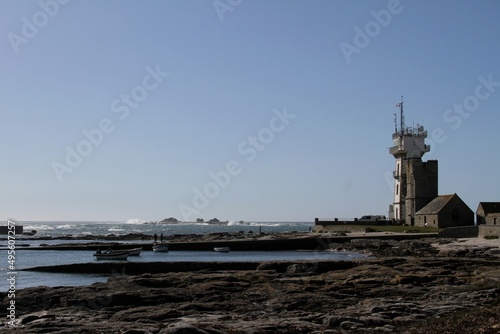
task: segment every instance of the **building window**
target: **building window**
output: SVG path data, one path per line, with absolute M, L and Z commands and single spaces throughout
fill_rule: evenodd
M 457 221 L 461 219 L 460 218 L 459 209 L 458 208 L 454 208 L 452 211 L 452 219 L 453 221 Z
M 396 187 L 396 195 L 400 194 L 399 193 L 399 184 L 397 184 Z
M 496 225 L 497 223 L 497 218 L 495 218 L 497 217 L 493 218 L 493 225 Z

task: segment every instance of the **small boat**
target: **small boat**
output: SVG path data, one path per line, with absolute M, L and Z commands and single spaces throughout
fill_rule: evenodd
M 230 248 L 228 247 L 214 247 L 214 251 L 217 252 L 229 252 L 230 250 Z
M 93 255 L 99 260 L 127 260 L 129 253 L 128 251 L 107 251 L 109 252 L 105 252 L 101 253 L 97 252 Z
M 153 251 L 156 252 L 168 252 L 168 245 L 164 244 L 154 244 L 153 247 Z
M 124 250 L 125 252 L 126 250 L 129 254 L 129 256 L 139 256 L 142 250 L 142 247 L 138 247 L 140 248 L 136 248 Z

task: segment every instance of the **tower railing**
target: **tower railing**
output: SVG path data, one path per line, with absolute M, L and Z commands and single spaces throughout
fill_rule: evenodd
M 425 138 L 429 135 L 428 134 L 426 130 L 423 130 L 421 131 L 417 128 L 406 128 L 402 131 L 394 132 L 392 135 L 393 140 L 402 136 L 415 136 Z

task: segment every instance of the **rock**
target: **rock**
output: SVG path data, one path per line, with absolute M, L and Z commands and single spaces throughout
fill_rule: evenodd
M 405 316 L 401 316 L 393 318 L 392 321 L 395 324 L 402 324 L 406 323 L 413 322 L 416 320 L 413 316 L 409 315 L 403 315 Z
M 360 321 L 370 327 L 377 327 L 382 326 L 389 325 L 393 322 L 382 315 L 372 315 L 370 316 L 361 316 L 359 319 Z
M 314 264 L 308 264 L 302 263 L 300 264 L 295 264 L 288 266 L 286 272 L 292 274 L 297 274 L 310 273 L 315 271 L 315 267 Z
M 488 250 L 485 253 L 485 255 L 496 257 L 500 257 L 500 248 L 492 248 Z
M 128 329 L 122 334 L 154 334 L 151 331 L 144 329 Z
M 355 330 L 364 325 L 362 322 L 358 321 L 351 321 L 347 320 L 349 321 L 344 321 L 340 324 L 340 328 L 344 330 Z
M 326 327 L 332 328 L 341 327 L 342 324 L 345 324 L 345 328 L 352 324 L 356 324 L 357 327 L 361 324 L 365 324 L 360 320 L 352 317 L 344 316 L 329 316 L 324 319 L 323 324 Z
M 248 333 L 339 333 L 404 332 L 409 328 L 436 318 L 445 319 L 460 314 L 460 318 L 474 312 L 492 312 L 486 319 L 497 319 L 495 311 L 500 315 L 500 260 L 470 257 L 452 258 L 410 255 L 406 256 L 357 259 L 353 261 L 275 261 L 247 266 L 241 263 L 172 263 L 170 272 L 154 272 L 156 264 L 143 263 L 129 265 L 124 272 L 112 265 L 119 274 L 105 282 L 79 287 L 41 287 L 16 290 L 16 311 L 21 322 L 15 333 L 43 333 L 72 334 L 77 332 L 122 334 L 145 333 L 193 333 L 197 334 Z M 0 308 L 6 309 L 9 301 L 6 293 L 1 293 L 2 301 Z M 8 328 L 0 326 L 0 333 L 11 333 Z M 386 250 L 393 249 L 393 243 L 388 241 Z M 491 320 L 490 327 L 497 324 Z
M 386 310 L 387 309 L 379 306 L 377 306 L 373 307 L 370 311 L 370 313 L 378 313 L 382 312 Z
M 201 329 L 193 326 L 189 324 L 182 322 L 178 323 L 177 323 L 173 326 L 161 331 L 160 333 L 163 334 L 209 334 L 208 332 Z
M 182 315 L 182 313 L 174 309 L 163 306 L 159 307 L 145 306 L 138 306 L 140 307 L 130 308 L 116 312 L 109 320 L 111 322 L 139 322 L 144 319 L 147 319 L 155 321 L 164 321 L 168 319 L 175 319 Z

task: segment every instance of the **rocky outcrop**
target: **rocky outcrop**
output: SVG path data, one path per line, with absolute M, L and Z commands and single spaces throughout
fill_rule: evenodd
M 107 282 L 81 287 L 30 288 L 18 291 L 16 295 L 17 314 L 20 320 L 16 333 L 155 333 L 341 333 L 376 333 L 391 332 L 428 333 L 439 329 L 439 320 L 446 324 L 448 332 L 452 333 L 461 320 L 452 321 L 448 319 L 468 319 L 468 329 L 482 328 L 482 333 L 497 333 L 500 326 L 500 319 L 491 315 L 500 313 L 500 260 L 486 259 L 407 256 L 363 259 L 352 261 L 269 262 L 260 264 L 257 268 L 221 268 L 214 270 L 207 267 L 194 271 L 133 275 L 124 270 L 115 274 Z M 11 333 L 10 328 L 0 326 L 0 333 Z M 4 292 L 1 308 L 5 310 L 7 297 Z M 470 320 L 470 314 L 478 314 L 476 323 Z M 487 315 L 484 319 L 480 317 L 482 311 Z M 426 325 L 432 320 L 432 326 Z
M 500 242 L 494 242 L 482 244 L 479 242 L 475 245 L 467 244 L 461 245 L 463 239 L 437 238 L 425 238 L 414 240 L 391 240 L 376 238 L 360 238 L 340 243 L 336 240 L 329 244 L 330 249 L 341 251 L 355 251 L 369 254 L 380 257 L 393 256 L 418 257 L 431 257 L 435 256 L 446 257 L 490 258 L 496 258 L 500 257 Z M 445 247 L 449 244 L 453 244 L 453 247 Z

